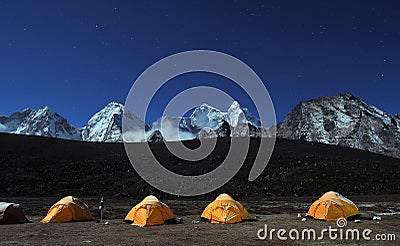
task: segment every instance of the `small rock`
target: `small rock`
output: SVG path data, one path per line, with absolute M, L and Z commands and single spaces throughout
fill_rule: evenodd
M 373 220 L 381 220 L 381 217 L 379 216 L 375 216 L 374 215 Z
M 361 221 L 362 220 L 357 220 L 359 219 L 353 221 L 356 223 L 360 223 Z
M 306 221 L 307 219 L 306 218 L 302 218 L 301 222 L 302 221 Z
M 301 214 L 299 212 L 297 216 L 299 219 L 301 216 Z
M 103 224 L 108 225 L 110 223 L 107 221 Z

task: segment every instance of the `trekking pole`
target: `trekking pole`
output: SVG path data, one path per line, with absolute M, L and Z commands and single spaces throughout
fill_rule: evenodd
M 100 204 L 98 210 L 99 208 L 98 218 L 96 222 L 99 223 L 102 221 L 102 211 L 104 206 L 103 203 L 103 195 L 101 198 Z

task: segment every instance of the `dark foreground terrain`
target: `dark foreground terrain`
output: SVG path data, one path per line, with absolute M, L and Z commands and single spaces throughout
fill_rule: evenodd
M 49 196 L 58 197 L 67 195 L 86 196 L 127 197 L 138 200 L 150 193 L 161 197 L 176 198 L 155 189 L 140 178 L 128 160 L 123 144 L 117 143 L 92 143 L 62 140 L 39 137 L 0 134 L 0 196 Z M 252 139 L 249 152 L 242 168 L 232 180 L 216 191 L 203 197 L 212 198 L 224 191 L 239 199 L 260 198 L 267 196 L 285 196 L 289 197 L 306 196 L 319 196 L 330 190 L 338 191 L 345 195 L 387 195 L 400 193 L 400 160 L 367 152 L 341 147 L 297 141 L 277 139 L 272 157 L 263 173 L 253 182 L 249 182 L 247 178 L 258 150 L 259 139 Z M 194 163 L 176 158 L 170 154 L 162 143 L 156 143 L 151 145 L 156 156 L 165 167 L 177 173 L 188 175 L 202 174 L 212 170 L 222 162 L 229 148 L 229 139 L 220 139 L 215 149 L 207 158 Z M 138 153 L 135 162 L 146 162 L 149 157 Z M 197 140 L 185 143 L 192 148 L 198 145 Z
M 259 140 L 252 139 L 249 153 L 243 166 L 234 178 L 225 185 L 210 194 L 194 197 L 180 197 L 166 194 L 153 188 L 140 178 L 131 165 L 126 155 L 123 144 L 87 143 L 37 137 L 0 134 L 0 201 L 20 203 L 27 215 L 35 223 L 0 226 L 0 245 L 25 245 L 128 244 L 219 244 L 236 245 L 259 244 L 320 244 L 320 240 L 282 241 L 277 239 L 276 233 L 273 240 L 259 240 L 256 232 L 267 224 L 269 228 L 290 230 L 315 229 L 317 232 L 330 226 L 337 228 L 336 224 L 313 220 L 301 221 L 297 214 L 304 215 L 313 201 L 328 190 L 335 190 L 350 198 L 357 203 L 364 218 L 359 223 L 349 222 L 347 227 L 362 230 L 367 228 L 373 230 L 372 237 L 379 233 L 396 235 L 397 243 L 400 238 L 400 159 L 393 158 L 347 148 L 311 143 L 278 139 L 271 160 L 262 174 L 253 182 L 249 182 L 247 178 L 258 149 Z M 139 228 L 122 223 L 122 219 L 137 202 L 149 194 L 154 194 L 169 205 L 177 216 L 185 219 L 183 224 L 158 226 L 149 228 Z M 61 198 L 68 195 L 78 196 L 86 202 L 95 216 L 100 196 L 105 196 L 104 223 L 87 222 L 52 224 L 38 223 L 46 214 L 51 205 Z M 220 225 L 192 222 L 197 220 L 207 204 L 222 192 L 228 193 L 241 202 L 258 221 L 230 225 Z M 154 153 L 165 167 L 177 173 L 188 175 L 202 174 L 212 170 L 220 164 L 229 148 L 229 139 L 219 139 L 216 148 L 209 157 L 199 162 L 193 163 L 176 158 L 170 154 L 162 143 L 151 144 Z M 327 236 L 321 242 L 335 245 L 340 243 L 396 245 L 396 241 L 380 241 L 330 240 Z M 138 152 L 136 161 L 147 161 L 148 157 Z M 195 141 L 185 143 L 188 147 L 195 148 L 199 143 Z M 375 215 L 381 216 L 382 221 L 370 220 Z

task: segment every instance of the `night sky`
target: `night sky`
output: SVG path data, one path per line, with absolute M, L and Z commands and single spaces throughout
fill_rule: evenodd
M 348 91 L 366 101 L 391 114 L 399 113 L 400 23 L 400 1 L 136 1 L 42 1 L 0 0 L 0 112 L 7 115 L 28 107 L 36 109 L 47 105 L 66 118 L 75 126 L 83 126 L 93 114 L 113 100 L 123 103 L 135 79 L 149 66 L 160 59 L 172 54 L 188 50 L 207 49 L 224 52 L 240 59 L 254 69 L 264 82 L 274 103 L 278 122 L 282 120 L 299 101 Z M 173 79 L 153 100 L 160 110 L 175 93 L 195 85 L 210 85 L 224 90 L 246 107 L 254 110 L 253 105 L 247 95 L 222 76 L 202 73 L 191 73 Z M 160 114 L 154 106 L 148 120 L 155 120 Z

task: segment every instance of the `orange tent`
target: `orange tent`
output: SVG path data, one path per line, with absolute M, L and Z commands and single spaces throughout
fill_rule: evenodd
M 19 204 L 3 202 L 0 202 L 0 224 L 16 224 L 30 222 L 26 217 L 22 209 Z
M 329 221 L 335 221 L 340 218 L 346 218 L 360 214 L 357 207 L 352 201 L 348 199 L 336 192 L 331 191 L 326 193 L 317 200 L 312 204 L 308 211 L 308 215 L 314 218 Z
M 143 199 L 140 203 L 133 207 L 130 211 L 125 217 L 124 222 L 131 223 L 134 225 L 142 227 L 147 226 L 160 225 L 170 220 L 174 220 L 175 216 L 170 208 L 165 204 L 160 201 L 154 196 L 148 196 Z
M 75 197 L 71 196 L 67 196 L 60 200 L 52 206 L 48 212 L 47 216 L 41 220 L 42 223 L 61 222 L 80 221 L 89 220 L 93 220 L 92 216 L 87 205 L 79 199 Z
M 227 223 L 227 224 L 240 222 L 243 220 L 247 220 L 252 219 L 246 209 L 242 205 L 227 194 L 221 194 L 211 203 L 206 207 L 201 216 L 201 218 L 206 219 L 212 223 Z

